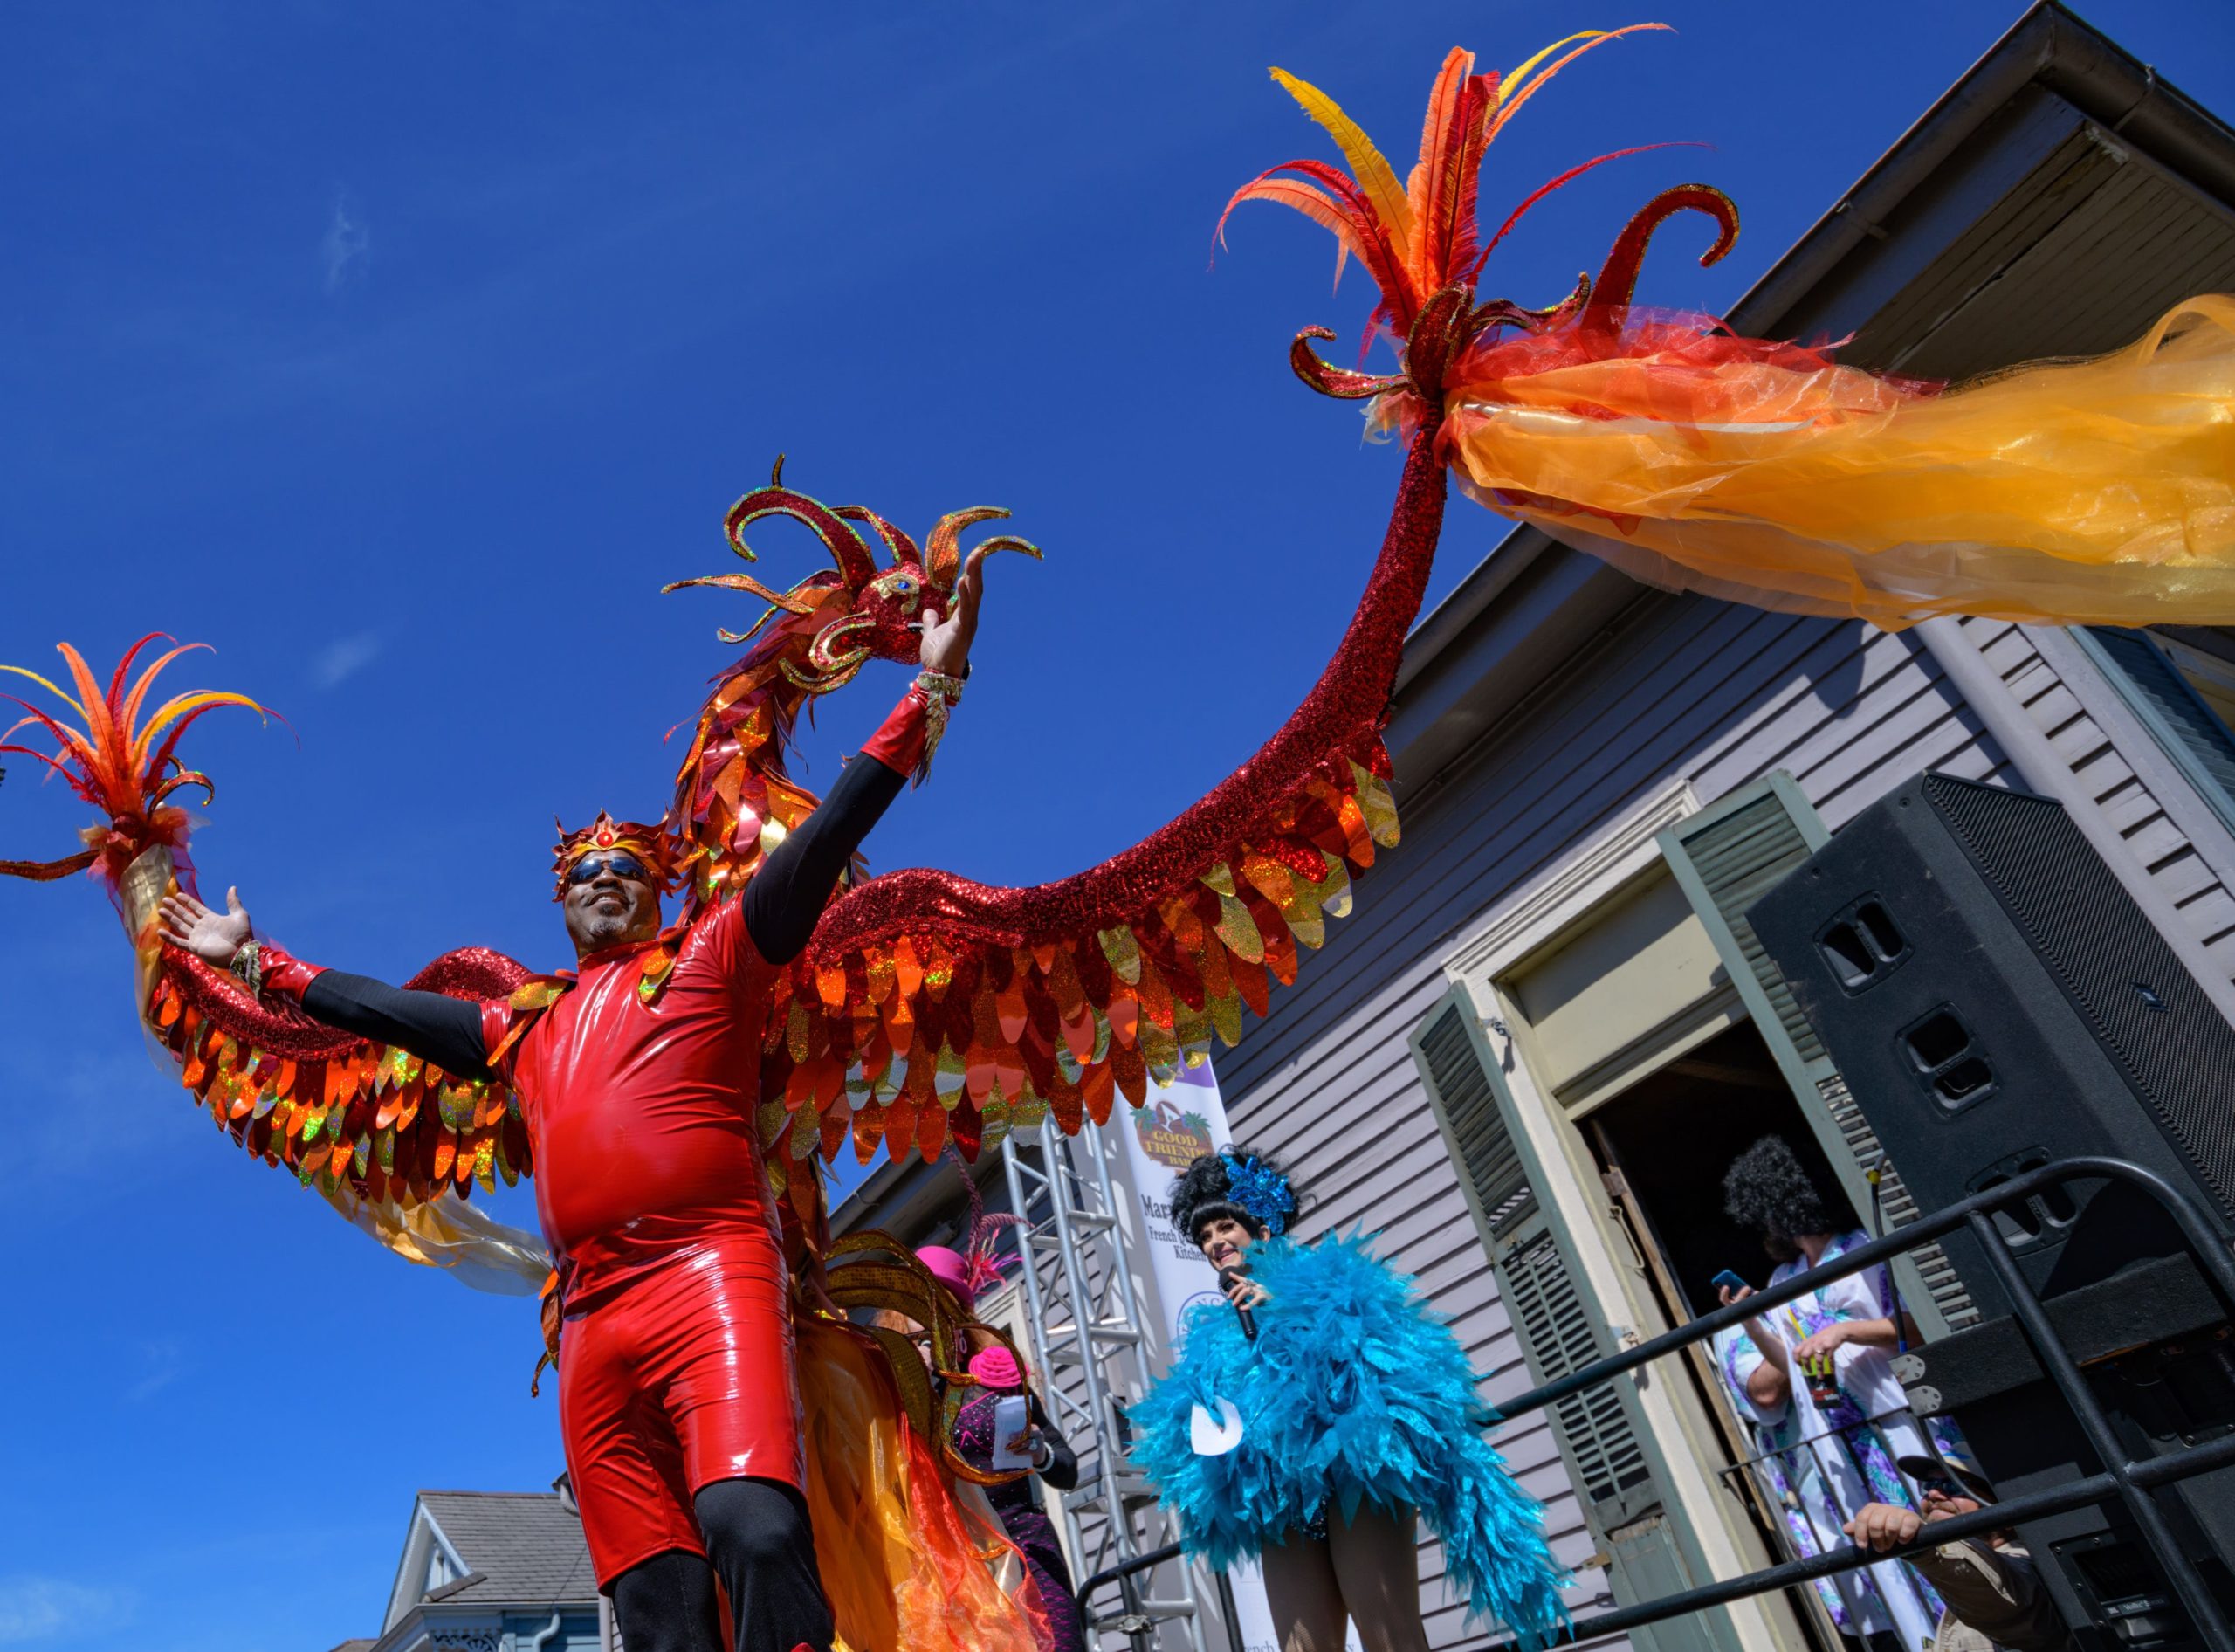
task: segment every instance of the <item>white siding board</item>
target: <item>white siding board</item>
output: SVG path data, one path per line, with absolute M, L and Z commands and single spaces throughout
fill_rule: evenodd
M 2235 932 L 2235 897 L 2217 883 L 2180 904 L 2182 914 L 2208 948 L 2217 951 Z
M 2153 818 L 2163 818 L 2163 812 L 2150 793 L 2129 773 L 2124 780 L 2096 801 L 2108 823 L 2123 836 L 2135 830 Z
M 2186 837 L 2162 810 L 2153 807 L 2151 813 L 2122 832 L 2128 847 L 2143 864 L 2155 868 L 2179 855 L 2191 852 Z
M 2217 876 L 2185 843 L 2178 850 L 2149 866 L 2154 882 L 2178 906 L 2218 885 Z
M 1976 648 L 2005 679 L 2028 658 L 2038 658 L 2038 654 L 2020 628 L 2011 622 L 1968 620 L 1963 624 Z

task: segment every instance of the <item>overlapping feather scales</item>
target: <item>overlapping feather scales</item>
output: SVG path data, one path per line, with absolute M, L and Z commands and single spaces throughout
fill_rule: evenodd
M 933 871 L 910 871 L 876 879 L 836 905 L 806 959 L 787 976 L 771 1018 L 762 1092 L 770 1140 L 787 1130 L 801 1157 L 818 1145 L 830 1157 L 849 1137 L 864 1162 L 881 1144 L 897 1160 L 912 1149 L 933 1159 L 951 1139 L 970 1159 L 1006 1131 L 1054 1116 L 1067 1131 L 1107 1119 L 1116 1094 L 1138 1103 L 1150 1079 L 1168 1080 L 1188 1050 L 1240 1039 L 1243 1008 L 1265 1014 L 1270 984 L 1293 981 L 1297 946 L 1321 944 L 1325 914 L 1347 912 L 1349 878 L 1396 837 L 1385 757 L 1375 740 L 1355 757 L 1339 751 L 1260 811 L 1243 836 L 1201 851 L 1209 865 L 1187 865 L 1173 829 L 1089 874 L 1033 890 L 993 889 Z M 856 1075 L 862 1105 L 849 1106 L 849 1075 Z
M 532 1170 L 529 1139 L 516 1093 L 500 1083 L 456 1076 L 403 1051 L 337 1032 L 291 1008 L 260 1003 L 230 976 L 175 949 L 165 948 L 147 1008 L 147 1023 L 181 1064 L 182 1084 L 245 1151 L 331 1193 L 343 1189 L 359 1199 L 407 1208 L 450 1194 L 469 1199 L 475 1185 L 490 1191 L 500 1179 L 509 1187 Z M 507 1001 L 522 1011 L 545 1007 L 564 990 L 564 982 L 535 976 L 504 954 L 476 947 L 446 954 L 409 981 L 407 987 L 479 1002 Z
M 1504 1621 L 1527 1642 L 1541 1644 L 1566 1619 L 1558 1592 L 1564 1577 L 1546 1546 L 1538 1505 L 1516 1485 L 1481 1431 L 1492 1419 L 1458 1342 L 1405 1278 L 1379 1263 L 1357 1236 L 1331 1236 L 1308 1246 L 1281 1238 L 1252 1247 L 1251 1276 L 1267 1292 L 1252 1343 L 1223 1303 L 1204 1304 L 1188 1315 L 1174 1367 L 1128 1415 L 1134 1431 L 1131 1459 L 1179 1517 L 1186 1545 L 1221 1569 L 1303 1527 L 1324 1507 L 1330 1518 L 1349 1518 L 1363 1503 L 1416 1511 L 1443 1545 L 1448 1575 L 1474 1613 Z M 1197 1456 L 1191 1440 L 1191 1415 L 1198 1404 L 1217 1415 L 1221 1400 L 1231 1402 L 1241 1415 L 1241 1443 L 1221 1456 Z

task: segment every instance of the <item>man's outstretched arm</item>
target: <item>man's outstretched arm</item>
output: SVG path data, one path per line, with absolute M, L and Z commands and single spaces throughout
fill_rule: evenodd
M 380 1043 L 397 1046 L 463 1078 L 488 1078 L 482 1006 L 438 993 L 400 989 L 376 980 L 303 963 L 268 941 L 257 941 L 250 918 L 235 889 L 227 890 L 227 911 L 220 914 L 183 891 L 165 898 L 158 914 L 164 938 L 169 943 L 239 977 L 258 995 L 291 998 L 317 1021 Z

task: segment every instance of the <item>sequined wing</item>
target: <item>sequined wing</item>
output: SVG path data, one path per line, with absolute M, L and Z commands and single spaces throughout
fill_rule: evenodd
M 106 818 L 82 832 L 83 852 L 56 861 L 0 861 L 0 873 L 48 881 L 83 869 L 108 891 L 134 951 L 135 1008 L 150 1036 L 180 1063 L 183 1082 L 224 1130 L 252 1155 L 288 1168 L 382 1243 L 415 1261 L 444 1267 L 482 1289 L 532 1291 L 548 1270 L 536 1242 L 467 1207 L 471 1191 L 527 1174 L 530 1153 L 516 1098 L 502 1085 L 468 1078 L 317 1023 L 298 1010 L 264 1002 L 230 975 L 162 943 L 157 911 L 168 894 L 194 891 L 187 812 L 168 799 L 182 787 L 215 795 L 208 777 L 184 768 L 176 754 L 182 733 L 204 713 L 224 706 L 264 710 L 241 693 L 201 691 L 154 702 L 152 686 L 168 665 L 191 649 L 174 647 L 131 676 L 152 636 L 127 650 L 105 688 L 74 647 L 60 644 L 72 690 L 17 666 L 0 667 L 45 689 L 59 711 L 17 700 L 26 715 L 0 738 L 35 726 L 56 741 L 53 754 L 7 744 L 46 765 Z M 497 953 L 477 949 L 446 954 L 409 984 L 477 1002 L 509 1000 L 515 1032 L 564 988 Z
M 249 1153 L 332 1195 L 345 1192 L 362 1204 L 406 1211 L 448 1195 L 468 1200 L 475 1188 L 514 1184 L 532 1169 L 529 1144 L 518 1096 L 505 1084 L 454 1074 L 394 1047 L 377 1044 L 327 1027 L 291 1007 L 257 999 L 230 974 L 168 946 L 155 954 L 144 1016 L 152 1033 L 182 1064 L 182 1080 L 219 1126 Z M 446 953 L 406 984 L 476 1002 L 509 1002 L 517 1024 L 556 998 L 565 983 L 537 976 L 502 953 L 478 948 Z
M 1265 1015 L 1272 986 L 1293 981 L 1299 948 L 1321 945 L 1327 917 L 1348 912 L 1351 879 L 1398 838 L 1386 754 L 1369 731 L 1250 810 L 1231 834 L 1204 831 L 1253 788 L 1249 767 L 1159 832 L 1103 865 L 1060 882 L 1030 888 L 994 888 L 919 868 L 882 875 L 838 899 L 779 988 L 763 1056 L 761 1132 L 770 1149 L 833 1159 L 847 1142 L 864 1163 L 882 1146 L 897 1161 L 912 1150 L 933 1159 L 951 1141 L 972 1160 L 1008 1131 L 1054 1117 L 1067 1132 L 1108 1119 L 1116 1095 L 1139 1102 L 1151 1078 L 1166 1081 L 1192 1053 L 1240 1039 L 1244 1008 Z

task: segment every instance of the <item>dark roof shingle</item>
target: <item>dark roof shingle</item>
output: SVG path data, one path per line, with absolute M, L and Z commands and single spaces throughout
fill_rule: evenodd
M 470 1571 L 482 1575 L 444 1600 L 546 1607 L 595 1602 L 596 1587 L 579 1517 L 563 1506 L 557 1493 L 526 1493 L 422 1490 L 421 1502 Z

